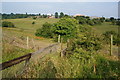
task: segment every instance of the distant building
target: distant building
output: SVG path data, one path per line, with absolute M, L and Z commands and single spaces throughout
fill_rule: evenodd
M 98 19 L 101 17 L 94 16 L 90 16 L 90 19 L 96 19 L 94 18 Z
M 48 16 L 48 18 L 55 18 L 55 16 Z
M 76 14 L 72 17 L 81 16 L 86 16 L 81 14 Z

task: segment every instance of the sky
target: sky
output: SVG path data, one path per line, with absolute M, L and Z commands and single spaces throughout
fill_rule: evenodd
M 118 2 L 120 0 L 0 0 L 3 2 Z
M 118 4 L 117 0 L 109 0 L 110 1 L 108 2 L 87 2 L 89 0 L 86 0 L 86 2 L 77 2 L 78 1 L 80 0 L 74 0 L 75 1 L 77 1 L 75 2 L 71 2 L 69 1 L 71 0 L 68 1 L 70 2 L 67 2 L 68 0 L 57 0 L 58 1 L 54 2 L 56 0 L 49 0 L 49 1 L 52 1 L 50 2 L 45 2 L 46 1 L 48 1 L 48 0 L 43 0 L 45 1 L 44 2 L 37 2 L 36 3 L 37 0 L 34 2 L 30 2 L 30 1 L 34 1 L 33 0 L 29 0 L 29 3 L 28 1 L 27 3 L 28 0 L 23 0 L 25 1 L 23 2 L 13 2 L 16 0 L 4 0 L 2 3 L 2 13 L 27 13 L 25 12 L 30 13 L 34 13 L 49 14 L 47 13 L 54 14 L 56 12 L 63 12 L 70 15 L 81 14 L 89 16 L 96 16 L 101 17 L 99 16 L 110 17 L 116 17 L 117 19 L 118 15 Z M 104 1 L 108 1 L 108 0 L 104 0 Z M 73 0 L 72 0 L 71 1 L 73 1 Z

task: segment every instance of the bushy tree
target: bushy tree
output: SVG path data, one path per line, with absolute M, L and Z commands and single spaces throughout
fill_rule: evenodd
M 57 23 L 55 23 L 53 27 L 54 27 L 54 33 L 58 35 L 60 35 L 65 39 L 66 37 L 66 39 L 75 37 L 76 33 L 76 28 L 78 23 L 77 20 L 69 18 L 64 18 L 60 19 Z
M 113 36 L 113 44 L 116 45 L 120 45 L 120 35 L 118 34 L 114 31 L 105 31 L 107 32 L 103 33 L 104 39 L 103 37 L 104 41 L 106 41 L 107 44 L 111 44 L 110 43 L 111 38 L 110 40 L 111 36 L 112 34 Z
M 88 24 L 92 26 L 94 25 L 94 22 L 92 20 L 88 20 L 87 23 Z
M 2 27 L 15 27 L 15 26 L 12 22 L 4 21 L 2 23 Z
M 40 36 L 48 38 L 52 38 L 53 37 L 52 28 L 52 24 L 51 24 L 47 22 L 43 24 L 42 28 L 38 29 L 37 30 L 35 34 L 36 36 Z
M 35 23 L 33 20 L 32 24 L 34 25 Z
M 110 17 L 110 21 L 116 20 L 114 18 L 114 17 Z
M 38 18 L 37 17 L 33 17 L 34 20 Z
M 64 17 L 64 13 L 62 12 L 61 11 L 59 18 L 63 18 Z
M 59 17 L 58 12 L 55 12 L 55 18 L 58 18 Z

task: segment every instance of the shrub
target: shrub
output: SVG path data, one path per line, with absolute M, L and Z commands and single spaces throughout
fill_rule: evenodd
M 69 38 L 71 38 L 75 37 L 77 24 L 78 24 L 77 20 L 69 18 L 63 18 L 61 19 L 56 23 L 53 25 L 54 29 L 54 34 L 58 35 L 62 35 L 60 36 L 63 37 L 63 41 L 65 41 Z
M 2 23 L 2 27 L 15 27 L 13 23 L 12 22 L 4 21 Z
M 88 20 L 87 23 L 92 26 L 94 25 L 94 22 L 92 20 Z
M 107 32 L 103 33 L 103 37 L 105 38 L 103 38 L 106 43 L 109 44 L 110 42 L 110 36 L 113 35 L 113 44 L 116 45 L 120 45 L 120 35 L 118 34 L 114 31 L 105 31 Z
M 34 20 L 38 18 L 37 17 L 33 17 Z
M 52 38 L 53 36 L 52 28 L 52 24 L 51 24 L 47 22 L 43 24 L 42 28 L 37 29 L 35 34 L 36 36 L 40 36 L 48 38 Z
M 34 25 L 35 23 L 33 20 L 32 24 Z

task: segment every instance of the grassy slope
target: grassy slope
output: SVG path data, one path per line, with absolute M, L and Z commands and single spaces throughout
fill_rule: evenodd
M 110 30 L 117 32 L 118 34 L 118 27 L 119 26 L 115 25 L 110 24 L 112 23 L 106 22 L 101 25 L 95 25 L 93 29 L 96 31 L 94 32 L 98 32 L 96 33 L 101 34 L 105 32 L 106 31 L 112 31 Z
M 61 78 L 59 77 L 64 78 L 62 77 L 70 78 L 71 76 L 74 77 L 79 77 L 76 75 L 80 73 L 80 69 L 76 69 L 76 66 L 80 66 L 80 64 L 77 64 L 75 61 L 75 64 L 71 63 L 69 60 L 61 58 L 59 58 L 59 54 L 55 55 L 56 54 L 51 54 L 46 57 L 43 58 L 45 59 L 40 59 L 37 63 L 33 62 L 31 64 L 29 68 L 28 67 L 28 71 L 27 75 L 26 73 L 20 76 L 24 77 L 22 78 L 26 77 L 33 78 L 40 77 L 44 78 L 42 77 L 54 77 Z M 7 19 L 7 21 L 13 22 L 15 24 L 16 28 L 3 28 L 3 34 L 4 32 L 6 37 L 6 34 L 12 38 L 17 37 L 19 40 L 21 36 L 22 36 L 26 38 L 26 36 L 28 36 L 32 38 L 36 37 L 34 35 L 34 34 L 36 30 L 37 29 L 41 27 L 43 23 L 48 22 L 52 23 L 58 21 L 58 19 L 39 19 L 35 20 L 31 19 L 32 18 L 27 18 L 25 19 Z M 11 49 L 9 50 L 13 49 L 12 50 L 16 50 L 15 52 L 13 51 L 14 53 L 15 54 L 11 54 L 9 51 L 4 53 L 7 53 L 3 55 L 5 55 L 5 60 L 8 60 L 13 58 L 13 57 L 11 58 L 11 55 L 17 57 L 23 55 L 23 53 L 23 51 L 25 55 L 26 53 L 30 51 L 28 50 L 22 49 L 18 47 L 13 46 L 13 48 L 11 46 L 7 46 L 9 44 L 4 44 L 9 48 L 7 49 L 8 51 L 10 47 Z M 113 30 L 117 31 L 117 26 L 110 25 L 109 23 L 105 23 L 101 25 L 98 25 L 94 26 L 94 28 L 97 33 L 101 33 L 107 30 Z M 16 72 L 18 68 L 21 68 L 17 66 L 13 66 L 15 67 L 10 68 L 7 70 L 3 71 L 3 76 L 5 77 L 9 77 L 14 76 L 18 73 Z M 43 43 L 42 44 L 42 45 L 46 45 L 46 44 L 48 45 L 51 40 L 47 39 L 43 39 L 41 40 L 37 40 Z M 34 21 L 37 23 L 33 26 L 32 23 Z M 9 57 L 8 53 L 9 55 L 10 53 L 10 59 Z M 14 55 L 18 54 L 17 55 L 17 56 Z M 71 67 L 72 65 L 73 67 L 73 68 Z M 21 49 L 21 51 L 19 50 Z M 22 54 L 20 54 L 21 52 Z M 14 72 L 13 70 L 14 68 Z M 57 69 L 57 73 L 56 71 Z M 9 74 L 8 72 L 9 70 Z M 73 74 L 74 72 L 74 76 Z M 42 62 L 39 62 L 40 61 Z M 78 73 L 75 73 L 76 72 Z
M 41 48 L 49 45 L 53 43 L 52 40 L 48 39 L 42 39 L 44 38 L 36 39 L 36 38 L 34 34 L 36 30 L 37 29 L 41 27 L 43 23 L 44 24 L 46 22 L 53 23 L 59 20 L 57 19 L 40 19 L 42 18 L 34 20 L 32 18 L 25 18 L 23 19 L 6 19 L 3 21 L 9 21 L 14 23 L 16 27 L 17 28 L 2 28 L 3 36 L 3 53 L 4 51 L 3 56 L 3 62 L 14 58 L 20 56 L 21 56 L 28 53 L 29 52 L 34 50 L 28 49 L 24 49 L 26 46 L 26 37 L 29 36 L 29 39 L 30 43 L 29 41 L 30 46 L 33 46 L 32 41 L 33 38 L 34 42 L 34 43 L 37 49 L 37 47 Z M 11 41 L 12 43 L 13 38 L 17 44 L 18 47 L 17 48 L 15 43 L 10 44 Z M 35 23 L 33 26 L 32 23 L 34 21 L 35 21 Z M 18 55 L 17 53 L 18 51 Z
M 17 28 L 18 29 L 25 30 L 27 33 L 34 34 L 36 30 L 37 29 L 41 27 L 42 27 L 42 25 L 46 22 L 53 23 L 58 21 L 58 19 L 49 19 L 41 18 L 34 20 L 32 18 L 23 18 L 25 19 L 21 18 L 23 19 L 7 19 L 4 21 L 9 21 L 14 23 Z M 34 21 L 35 23 L 33 26 L 32 22 Z
M 38 19 L 34 20 L 32 18 L 25 18 L 23 19 L 6 19 L 3 21 L 9 21 L 14 23 L 16 28 L 2 28 L 3 45 L 2 45 L 3 47 L 2 60 L 0 60 L 0 63 L 3 62 L 10 60 L 23 55 L 34 51 L 38 50 L 38 48 L 42 48 L 47 46 L 54 43 L 53 42 L 51 39 L 38 38 L 40 39 L 36 38 L 36 36 L 34 34 L 36 30 L 37 29 L 43 26 L 41 25 L 44 24 L 46 22 L 53 23 L 58 21 L 58 19 Z M 2 74 L 4 78 L 9 78 L 15 76 L 15 75 L 20 73 L 19 72 L 18 70 L 22 70 L 20 69 L 24 67 L 24 65 L 23 65 L 24 63 L 19 64 L 17 65 L 2 71 L 4 73 Z M 29 38 L 29 43 L 30 47 L 34 45 L 32 43 L 32 39 L 34 40 L 35 48 L 35 50 L 31 49 L 32 48 L 26 49 L 26 39 L 27 35 Z M 12 40 L 15 40 L 15 43 L 14 41 L 11 45 Z M 36 23 L 33 25 L 32 24 L 33 21 Z

